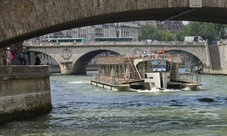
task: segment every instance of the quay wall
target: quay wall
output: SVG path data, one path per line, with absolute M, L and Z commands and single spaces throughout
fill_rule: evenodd
M 20 66 L 0 66 L 0 125 L 10 121 L 21 120 L 25 120 L 33 118 L 43 114 L 47 113 L 52 110 L 51 97 L 50 86 L 50 82 L 49 80 L 50 74 L 48 66 Z

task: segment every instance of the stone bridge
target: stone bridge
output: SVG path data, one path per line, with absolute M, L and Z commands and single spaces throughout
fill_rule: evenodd
M 226 24 L 227 22 L 226 16 L 227 10 L 227 0 L 0 0 L 0 14 L 1 18 L 0 23 L 0 49 L 11 44 L 19 43 L 25 40 L 42 35 L 67 29 L 85 26 L 105 23 L 126 21 L 145 20 L 179 20 L 198 21 L 220 23 Z
M 116 43 L 110 42 L 96 43 L 98 42 L 91 43 L 82 43 L 80 44 L 76 43 L 46 43 L 44 46 L 44 43 L 40 44 L 35 44 L 35 43 L 26 45 L 27 48 L 29 52 L 41 52 L 47 54 L 57 61 L 61 69 L 61 73 L 64 74 L 86 74 L 86 70 L 87 66 L 91 59 L 95 57 L 97 55 L 104 52 L 111 51 L 121 54 L 128 54 L 128 56 L 132 56 L 135 55 L 135 51 L 138 50 L 144 51 L 145 50 L 150 50 L 155 51 L 153 50 L 161 51 L 162 48 L 166 47 L 167 52 L 168 51 L 174 51 L 172 50 L 179 51 L 184 51 L 192 54 L 201 60 L 202 63 L 207 65 L 208 66 L 210 65 L 209 52 L 207 48 L 207 43 L 203 43 L 198 44 L 192 43 L 188 44 L 181 42 L 160 42 L 160 44 L 147 44 L 144 42 Z

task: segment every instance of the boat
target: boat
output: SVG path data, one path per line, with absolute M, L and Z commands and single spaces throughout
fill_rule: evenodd
M 191 73 L 178 73 L 178 64 L 181 59 L 180 58 L 179 54 L 157 54 L 141 56 L 129 56 L 126 54 L 123 55 L 111 56 L 103 56 L 97 57 L 96 62 L 98 66 L 98 70 L 97 74 L 92 75 L 91 84 L 97 86 L 108 89 L 118 91 L 125 91 L 134 89 L 151 90 L 152 88 L 165 89 L 178 89 L 189 88 L 189 90 L 197 90 L 199 85 L 200 85 L 201 79 L 199 74 Z

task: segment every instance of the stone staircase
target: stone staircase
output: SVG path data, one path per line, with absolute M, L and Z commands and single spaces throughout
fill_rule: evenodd
M 138 79 L 136 80 L 140 79 L 139 73 L 137 72 L 135 66 L 131 64 L 130 68 L 130 72 L 132 73 L 130 73 L 132 78 L 134 79 Z
M 213 71 L 214 70 L 221 70 L 221 65 L 220 61 L 219 50 L 217 45 L 209 45 L 209 49 L 211 61 Z

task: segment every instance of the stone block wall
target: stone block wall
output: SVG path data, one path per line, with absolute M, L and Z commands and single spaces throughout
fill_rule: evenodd
M 225 14 L 227 11 L 227 0 L 202 0 L 202 8 L 196 8 L 200 10 L 196 10 L 190 11 L 189 0 L 6 0 L 0 0 L 0 17 L 1 15 L 0 24 L 0 47 L 5 47 L 9 45 L 42 35 L 63 30 L 85 26 L 113 22 L 117 22 L 141 20 L 161 20 L 170 19 L 179 20 L 198 21 L 220 23 L 227 23 Z
M 0 125 L 9 121 L 18 120 L 24 120 L 32 118 L 37 116 L 43 114 L 47 113 L 52 110 L 51 98 L 50 87 L 50 83 L 49 78 L 50 74 L 48 66 L 0 66 Z

